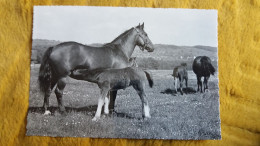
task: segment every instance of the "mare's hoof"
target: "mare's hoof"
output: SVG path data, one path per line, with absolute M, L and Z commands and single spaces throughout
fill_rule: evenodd
M 48 110 L 46 110 L 44 114 L 45 115 L 51 115 L 51 112 Z

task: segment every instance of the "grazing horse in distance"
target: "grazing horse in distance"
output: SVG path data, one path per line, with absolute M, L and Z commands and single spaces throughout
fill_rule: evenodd
M 104 104 L 104 112 L 105 114 L 109 114 L 108 106 L 110 100 L 107 96 L 109 91 L 124 89 L 130 86 L 132 86 L 137 92 L 141 100 L 142 104 L 142 117 L 145 118 L 150 118 L 150 110 L 147 99 L 146 100 L 145 87 L 145 80 L 147 79 L 150 87 L 154 86 L 153 85 L 153 80 L 148 72 L 142 70 L 142 69 L 134 67 L 126 67 L 128 68 L 118 69 L 105 69 L 85 70 L 79 69 L 72 72 L 70 76 L 74 78 L 75 79 L 88 81 L 97 84 L 101 91 L 101 96 L 99 96 L 97 110 L 95 116 L 92 120 L 95 121 L 99 119 L 101 114 L 102 107 Z
M 180 91 L 183 96 L 183 92 L 182 88 L 184 79 L 185 81 L 186 89 L 188 85 L 188 77 L 187 68 L 187 64 L 185 63 L 183 63 L 179 66 L 177 66 L 174 68 L 172 76 L 174 77 L 174 83 L 176 92 L 177 94 L 177 81 L 179 78 L 180 86 Z
M 198 85 L 197 91 L 201 90 L 201 93 L 206 91 L 207 88 L 208 90 L 208 80 L 210 76 L 210 75 L 214 75 L 215 69 L 212 65 L 211 63 L 211 59 L 209 57 L 205 56 L 199 56 L 195 58 L 192 65 L 193 72 L 196 74 L 197 78 L 197 87 Z M 201 77 L 204 77 L 204 80 L 203 85 L 204 89 L 202 92 L 202 84 Z
M 70 75 L 73 70 L 79 69 L 83 69 L 92 70 L 100 68 L 123 68 L 128 67 L 133 65 L 129 60 L 136 46 L 139 46 L 141 50 L 146 50 L 149 52 L 154 52 L 154 47 L 147 34 L 144 30 L 144 24 L 133 27 L 121 34 L 111 42 L 104 45 L 100 47 L 96 47 L 84 45 L 76 42 L 65 42 L 49 48 L 46 51 L 42 59 L 38 79 L 41 92 L 44 93 L 44 102 L 43 107 L 45 111 L 44 115 L 45 114 L 50 114 L 49 107 L 49 97 L 54 87 L 56 86 L 55 92 L 57 99 L 59 108 L 62 113 L 66 112 L 64 106 L 62 97 L 63 95 L 63 91 L 66 85 L 66 78 Z M 117 92 L 116 90 L 110 92 L 111 100 L 110 109 L 113 110 Z

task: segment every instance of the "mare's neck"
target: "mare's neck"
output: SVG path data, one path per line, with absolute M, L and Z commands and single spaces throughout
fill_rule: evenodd
M 136 46 L 136 38 L 137 32 L 133 29 L 131 30 L 119 40 L 116 42 L 114 43 L 117 44 L 119 49 L 124 52 L 124 53 L 129 60 L 131 56 L 132 55 L 134 50 Z

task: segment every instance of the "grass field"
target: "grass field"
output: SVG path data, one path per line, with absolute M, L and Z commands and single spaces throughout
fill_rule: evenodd
M 96 122 L 91 121 L 96 111 L 98 98 L 100 92 L 97 85 L 83 81 L 79 81 L 69 78 L 63 98 L 68 115 L 61 115 L 59 112 L 56 98 L 53 92 L 50 98 L 50 103 L 52 115 L 43 115 L 43 95 L 39 94 L 39 89 L 37 83 L 37 78 L 39 66 L 31 66 L 31 74 L 29 106 L 27 124 L 27 135 L 55 136 L 64 137 L 91 137 L 114 138 L 159 139 L 220 139 L 219 99 L 218 90 L 218 84 L 217 75 L 210 77 L 209 84 L 209 92 L 201 94 L 194 91 L 197 88 L 195 74 L 189 70 L 189 87 L 183 90 L 187 93 L 183 95 L 174 91 L 173 78 L 169 75 L 173 72 L 170 70 L 154 70 L 150 71 L 153 75 L 155 86 L 150 88 L 147 82 L 146 89 L 147 98 L 149 102 L 151 118 L 146 120 L 142 120 L 141 105 L 140 98 L 132 87 L 119 91 L 118 94 L 115 107 L 116 113 L 106 116 L 102 116 L 100 120 Z

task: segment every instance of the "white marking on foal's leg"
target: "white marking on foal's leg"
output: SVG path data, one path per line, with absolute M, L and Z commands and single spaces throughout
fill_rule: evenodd
M 108 108 L 109 104 L 109 100 L 108 97 L 105 97 L 105 101 L 104 112 L 105 114 L 109 114 L 109 109 Z
M 99 98 L 98 103 L 97 111 L 96 112 L 95 116 L 92 120 L 92 121 L 96 121 L 100 118 L 102 107 L 104 103 L 104 100 L 101 98 L 103 97 Z
M 50 115 L 52 113 L 48 110 L 46 110 L 44 114 L 45 115 Z
M 149 106 L 145 104 L 144 106 L 145 118 L 151 118 L 150 114 L 150 110 Z

